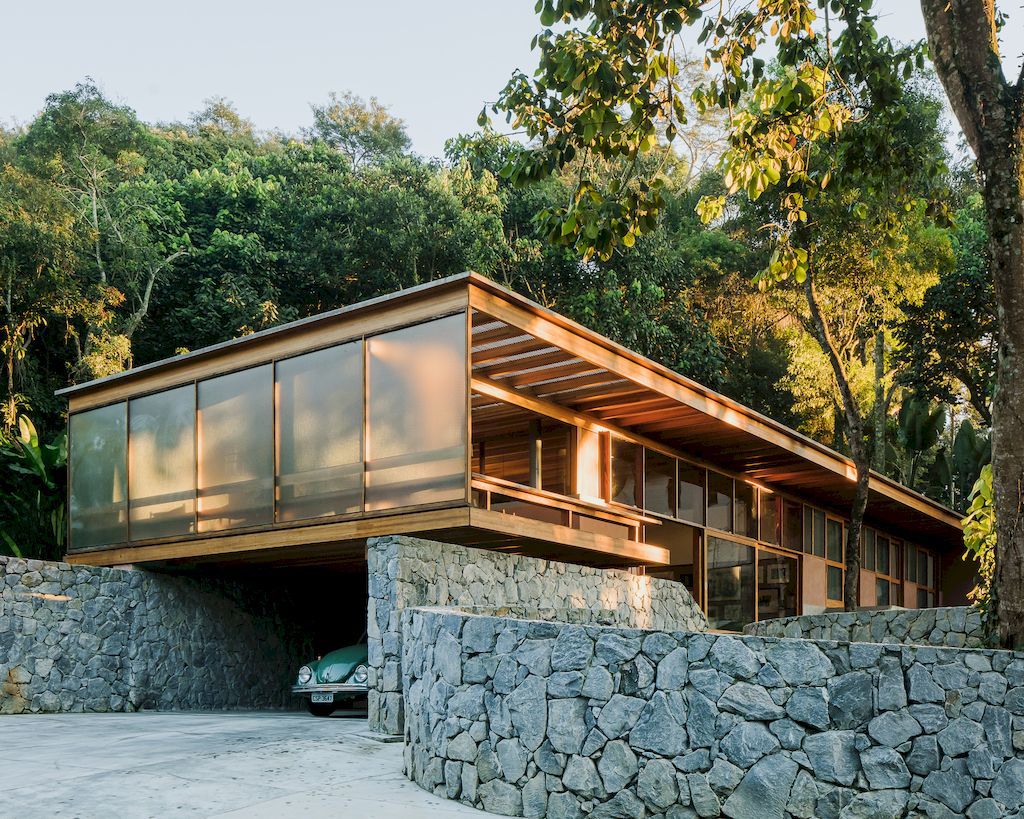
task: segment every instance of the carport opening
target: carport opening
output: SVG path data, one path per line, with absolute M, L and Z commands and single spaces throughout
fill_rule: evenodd
M 210 702 L 225 702 L 227 706 L 248 709 L 305 709 L 306 699 L 292 692 L 300 668 L 333 651 L 365 641 L 367 622 L 367 570 L 365 560 L 302 566 L 262 566 L 195 564 L 189 566 L 161 567 L 153 572 L 167 578 L 167 593 L 181 595 L 191 620 L 181 626 L 190 636 L 186 642 L 172 629 L 167 630 L 167 640 L 189 645 L 175 673 L 192 675 L 191 686 L 210 686 Z M 160 708 L 160 699 L 155 695 L 140 707 Z M 214 690 L 228 685 L 232 688 L 229 695 Z

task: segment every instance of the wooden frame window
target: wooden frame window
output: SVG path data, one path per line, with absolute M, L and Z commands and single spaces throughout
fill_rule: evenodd
M 765 490 L 759 490 L 759 505 L 760 509 L 759 520 L 759 527 L 760 541 L 772 545 L 779 545 L 779 507 L 780 499 L 775 493 Z
M 828 606 L 842 605 L 844 598 L 845 562 L 845 539 L 844 522 L 836 517 L 825 515 L 825 522 L 826 595 Z
M 714 471 L 708 470 L 707 509 L 706 524 L 708 528 L 716 529 L 723 532 L 733 532 L 733 478 Z
M 788 498 L 782 498 L 782 546 L 792 551 L 799 552 L 804 550 L 803 535 L 803 515 L 802 504 Z
M 607 497 L 609 501 L 637 508 L 643 508 L 643 447 L 636 443 L 611 435 L 609 447 L 609 489 Z

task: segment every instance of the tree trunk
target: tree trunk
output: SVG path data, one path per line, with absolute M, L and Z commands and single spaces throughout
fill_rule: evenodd
M 875 334 L 873 357 L 874 369 L 874 405 L 873 409 L 874 437 L 874 468 L 880 472 L 884 472 L 886 463 L 886 424 L 887 410 L 886 391 L 884 383 L 885 369 L 884 350 L 885 338 L 884 331 L 880 329 Z
M 860 534 L 868 498 L 870 471 L 869 455 L 864 436 L 864 420 L 848 379 L 845 367 L 834 342 L 832 334 L 822 314 L 815 290 L 812 273 L 809 268 L 804 283 L 804 289 L 810 315 L 813 334 L 830 363 L 841 398 L 851 456 L 854 461 L 857 475 L 845 550 L 844 607 L 848 611 L 855 610 L 859 603 Z
M 992 407 L 993 425 L 993 479 L 997 526 L 996 571 L 993 587 L 996 617 L 1000 641 L 1005 647 L 1024 648 L 1024 214 L 1021 177 L 1024 169 L 1020 147 L 1015 154 L 985 174 L 984 189 L 988 215 L 989 247 L 997 301 L 1000 337 L 996 388 Z
M 983 196 L 989 234 L 990 270 L 994 283 L 999 331 L 997 383 L 992 405 L 993 477 L 997 535 L 996 566 L 991 607 L 1002 645 L 1024 649 L 1024 71 L 1012 86 L 1004 76 L 999 52 L 997 11 L 993 0 L 920 0 L 934 66 L 978 164 L 983 183 Z
M 847 530 L 845 557 L 844 608 L 848 611 L 854 610 L 859 604 L 859 575 L 861 563 L 860 554 L 861 534 L 869 493 L 870 468 L 866 457 L 855 459 L 857 473 L 854 499 L 851 510 L 850 524 Z

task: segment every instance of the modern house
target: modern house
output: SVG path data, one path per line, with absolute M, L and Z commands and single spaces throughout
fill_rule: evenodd
M 69 562 L 85 564 L 204 568 L 363 565 L 367 536 L 397 534 L 601 566 L 625 567 L 686 583 L 716 629 L 735 630 L 752 621 L 843 606 L 845 525 L 854 490 L 854 467 L 848 458 L 471 272 L 426 284 L 63 390 L 70 410 Z M 959 515 L 881 475 L 871 476 L 859 605 L 920 607 L 962 602 L 971 574 L 963 563 Z

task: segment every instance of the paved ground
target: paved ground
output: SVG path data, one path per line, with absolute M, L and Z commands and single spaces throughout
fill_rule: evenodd
M 142 713 L 132 714 L 79 714 L 2 716 L 0 724 L 0 817 L 40 818 L 230 817 L 262 818 L 371 817 L 411 819 L 487 819 L 488 814 L 427 794 L 401 775 L 401 743 L 384 744 L 360 735 L 366 731 L 365 717 L 338 713 L 328 720 L 297 713 Z

